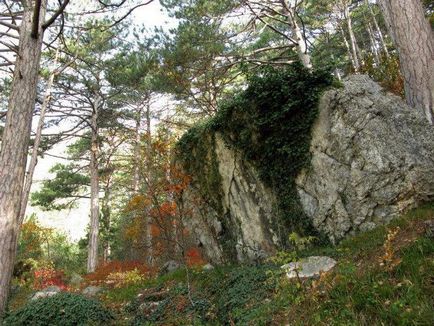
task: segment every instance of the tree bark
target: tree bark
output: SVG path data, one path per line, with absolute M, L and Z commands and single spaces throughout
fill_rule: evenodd
M 102 202 L 101 209 L 101 213 L 103 221 L 105 232 L 110 232 L 111 214 L 110 202 L 111 200 L 111 177 L 109 177 L 109 179 L 106 184 L 104 188 L 104 196 Z M 108 241 L 107 234 L 106 235 L 102 246 L 103 248 L 103 261 L 104 263 L 108 262 L 109 257 L 111 253 L 111 249 L 109 239 Z
M 97 266 L 98 262 L 99 229 L 99 180 L 98 163 L 99 151 L 98 128 L 97 120 L 101 102 L 99 95 L 98 94 L 93 107 L 93 110 L 91 120 L 92 133 L 91 138 L 90 168 L 91 186 L 91 213 L 90 226 L 88 252 L 87 271 L 89 273 L 94 272 Z
M 30 6 L 25 6 L 20 31 L 18 55 L 17 55 L 7 113 L 0 154 L 0 279 L 0 322 L 6 306 L 17 248 L 17 239 L 20 227 L 19 217 L 24 180 L 31 129 L 32 116 L 35 103 L 43 34 L 42 23 L 45 16 L 47 0 L 42 0 L 38 15 L 34 15 L 34 8 Z M 36 37 L 32 37 L 32 28 L 35 24 L 37 29 Z M 33 23 L 33 16 L 39 16 L 39 21 Z
M 397 49 L 400 61 L 400 67 L 404 80 L 405 94 L 407 103 L 413 107 L 422 110 L 430 124 L 434 124 L 434 110 L 433 106 L 434 92 L 434 39 L 433 32 L 429 24 L 424 15 L 424 11 L 420 0 L 380 0 L 380 4 L 384 15 L 387 27 Z

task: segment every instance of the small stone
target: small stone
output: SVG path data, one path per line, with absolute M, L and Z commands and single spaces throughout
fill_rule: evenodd
M 93 297 L 97 295 L 104 290 L 102 288 L 98 286 L 87 286 L 82 292 L 82 294 L 89 297 Z
M 61 291 L 60 287 L 56 286 L 49 286 L 45 288 L 41 291 L 48 292 L 61 292 Z
M 432 219 L 424 222 L 425 230 L 425 235 L 430 238 L 434 238 L 434 219 Z
M 294 262 L 281 266 L 287 273 L 287 277 L 290 279 L 298 277 L 301 278 L 306 278 L 319 277 L 321 272 L 326 272 L 330 270 L 335 266 L 337 262 L 333 259 L 329 257 L 325 256 L 310 256 L 312 257 L 303 258 L 298 262 Z
M 170 260 L 164 264 L 160 270 L 160 275 L 164 275 L 174 271 L 180 268 L 180 264 L 177 262 L 173 260 Z
M 36 300 L 42 298 L 50 297 L 62 291 L 61 290 L 58 286 L 50 286 L 46 288 L 45 288 L 40 291 L 36 292 L 31 298 L 31 300 Z
M 203 272 L 204 271 L 209 271 L 214 269 L 214 266 L 212 264 L 209 263 L 205 265 L 202 267 Z

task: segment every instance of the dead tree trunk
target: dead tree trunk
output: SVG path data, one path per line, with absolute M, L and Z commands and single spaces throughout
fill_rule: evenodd
M 415 108 L 422 110 L 430 124 L 434 124 L 434 110 L 433 106 L 434 98 L 434 36 L 430 26 L 424 15 L 424 11 L 420 0 L 380 0 L 380 4 L 385 18 L 386 23 L 399 55 L 401 71 L 404 78 L 404 83 L 406 100 L 409 105 Z
M 6 306 L 16 253 L 18 233 L 20 228 L 19 217 L 31 129 L 32 116 L 35 103 L 43 34 L 42 23 L 45 16 L 47 0 L 42 0 L 39 7 L 26 6 L 24 8 L 20 32 L 18 53 L 15 64 L 11 95 L 10 95 L 0 154 L 0 280 L 0 322 Z

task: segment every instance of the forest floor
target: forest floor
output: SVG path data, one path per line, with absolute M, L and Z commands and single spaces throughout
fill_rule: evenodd
M 344 241 L 337 246 L 316 246 L 298 253 L 298 257 L 325 255 L 334 258 L 338 263 L 332 270 L 316 279 L 288 280 L 278 264 L 221 266 L 206 271 L 201 267 L 177 270 L 167 275 L 145 279 L 132 285 L 108 287 L 97 298 L 116 315 L 115 325 L 434 325 L 434 203 L 413 211 L 385 226 L 377 228 Z

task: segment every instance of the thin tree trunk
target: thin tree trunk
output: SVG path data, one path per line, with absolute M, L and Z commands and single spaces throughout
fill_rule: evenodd
M 147 101 L 145 115 L 147 131 L 146 144 L 146 161 L 147 165 L 146 169 L 147 173 L 148 184 L 151 188 L 154 187 L 152 175 L 152 151 L 151 124 L 150 109 L 150 105 Z M 146 232 L 145 245 L 148 251 L 147 256 L 147 261 L 150 266 L 153 266 L 154 262 L 154 258 L 152 242 L 152 231 L 151 233 L 152 222 L 149 216 L 147 214 L 145 223 L 146 227 Z M 151 193 L 155 189 L 150 189 Z
M 55 76 L 60 72 L 60 70 L 56 70 L 51 73 L 48 82 L 47 87 L 41 107 L 40 111 L 40 115 L 34 141 L 30 163 L 26 173 L 25 179 L 25 183 L 22 196 L 21 203 L 20 213 L 19 218 L 19 224 L 21 225 L 24 219 L 28 202 L 28 200 L 32 184 L 35 168 L 37 164 L 38 158 L 38 153 L 41 140 L 42 132 L 44 126 L 45 116 L 49 103 L 51 99 L 51 93 L 54 80 Z M 56 52 L 54 64 L 57 64 L 59 52 L 58 49 Z
M 111 193 L 111 189 L 110 191 L 111 186 L 110 177 L 104 189 L 104 197 L 102 201 L 101 209 L 104 226 L 105 232 L 109 232 L 110 228 L 111 218 L 111 211 L 110 207 Z M 110 244 L 107 238 L 108 237 L 105 237 L 103 245 L 103 260 L 105 263 L 107 262 L 111 252 Z
M 0 155 L 0 287 L 0 322 L 6 306 L 16 254 L 18 233 L 20 229 L 19 218 L 21 199 L 24 183 L 27 158 L 31 129 L 32 117 L 35 103 L 43 33 L 41 26 L 45 16 L 47 0 L 42 0 L 40 8 L 25 7 L 20 28 L 19 47 L 13 77 L 11 94 L 9 100 L 5 126 L 2 141 Z M 36 35 L 31 36 L 34 9 L 39 10 L 39 21 L 36 25 Z
M 345 35 L 345 32 L 343 28 L 339 24 L 339 30 L 342 36 L 343 41 L 347 51 L 347 54 L 350 60 L 354 70 L 356 70 L 356 66 L 355 63 L 351 50 L 350 46 L 347 39 Z
M 135 195 L 138 193 L 140 182 L 140 177 L 141 145 L 141 137 L 140 132 L 142 116 L 142 107 L 140 107 L 138 111 L 136 116 L 135 127 L 134 134 L 135 132 L 134 151 L 134 157 L 133 186 L 133 191 Z
M 374 60 L 377 66 L 380 64 L 380 58 L 379 56 L 377 47 L 374 34 L 370 22 L 368 22 L 366 26 L 370 40 L 371 45 L 371 49 L 374 56 Z
M 371 17 L 374 24 L 375 29 L 377 34 L 380 41 L 380 44 L 386 57 L 389 58 L 389 52 L 386 45 L 383 34 L 377 20 L 374 12 L 371 5 L 370 6 L 369 0 L 365 0 L 367 6 L 368 6 Z
M 350 41 L 353 59 L 354 61 L 354 68 L 357 73 L 360 69 L 360 55 L 359 57 L 360 51 L 358 47 L 357 42 L 352 26 L 352 21 L 348 5 L 345 8 L 345 17 L 347 25 L 348 31 L 350 37 Z
M 280 0 L 285 15 L 288 19 L 290 28 L 292 33 L 292 37 L 293 37 L 296 43 L 296 47 L 298 56 L 300 60 L 304 67 L 308 69 L 312 69 L 311 57 L 307 51 L 307 43 L 301 29 L 298 24 L 296 16 L 295 9 L 293 10 L 288 3 L 287 0 Z
M 97 95 L 97 98 L 94 104 L 91 120 L 92 133 L 91 140 L 90 169 L 91 183 L 91 215 L 89 239 L 88 253 L 87 270 L 88 273 L 94 272 L 97 266 L 98 262 L 99 229 L 99 184 L 98 161 L 99 151 L 98 128 L 97 120 L 101 102 L 99 95 Z
M 406 100 L 409 105 L 415 108 L 422 110 L 430 124 L 434 124 L 434 37 L 433 32 L 429 24 L 424 15 L 424 11 L 420 0 L 380 0 L 380 4 L 391 36 L 397 49 L 399 55 L 401 71 L 404 78 L 404 83 Z

